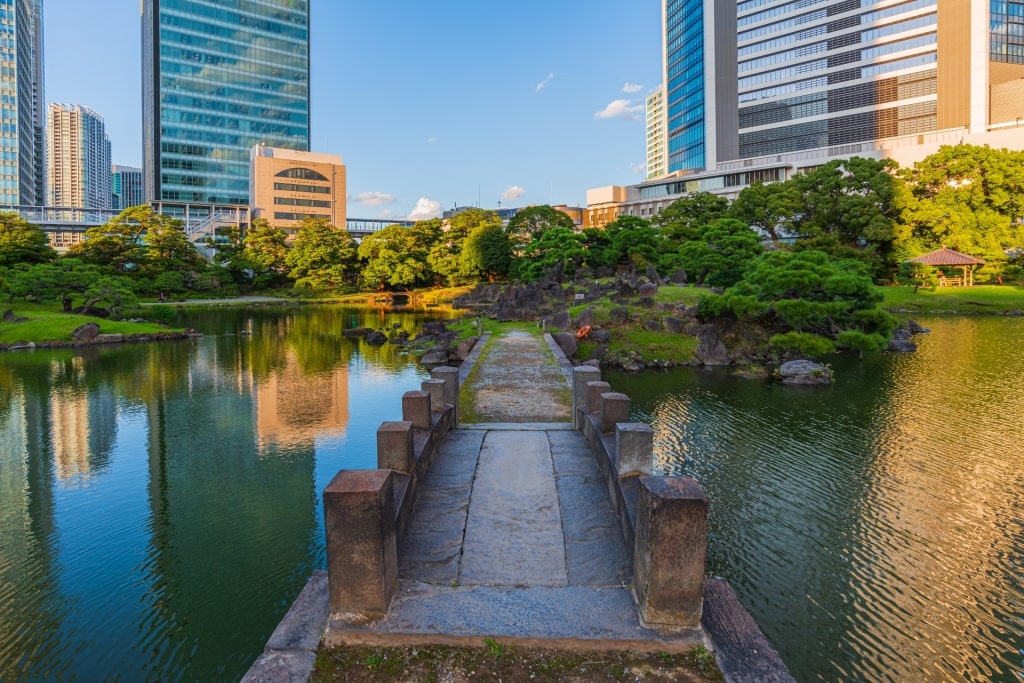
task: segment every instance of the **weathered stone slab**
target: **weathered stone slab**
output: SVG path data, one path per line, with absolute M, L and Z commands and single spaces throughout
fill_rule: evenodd
M 547 436 L 541 432 L 488 432 L 481 449 L 466 529 L 460 581 L 464 585 L 508 585 L 563 586 L 567 584 L 567 572 L 558 498 Z

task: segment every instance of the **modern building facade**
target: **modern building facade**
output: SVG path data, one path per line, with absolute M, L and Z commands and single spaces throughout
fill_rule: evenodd
M 669 153 L 668 175 L 615 191 L 623 196 L 616 209 L 620 214 L 650 217 L 684 194 L 705 190 L 733 198 L 750 183 L 781 181 L 830 161 L 855 156 L 892 159 L 908 167 L 946 145 L 965 143 L 1024 150 L 1024 0 L 740 0 L 663 0 L 666 99 Z M 614 204 L 597 204 L 606 215 Z
M 249 162 L 251 149 L 257 145 L 303 151 L 309 150 L 310 129 L 309 82 L 309 0 L 236 0 L 142 0 L 143 83 L 143 164 L 146 200 L 217 205 L 249 205 Z
M 0 61 L 4 65 L 0 77 L 0 93 L 2 97 L 0 136 L 0 204 L 35 206 L 45 202 L 46 175 L 45 154 L 45 103 L 43 37 L 43 0 L 0 0 L 0 33 L 6 38 L 0 42 Z
M 254 218 L 264 218 L 277 227 L 293 233 L 305 218 L 322 218 L 339 228 L 346 227 L 346 170 L 341 156 L 275 148 L 259 145 L 252 148 L 250 170 L 250 193 Z
M 138 168 L 123 166 L 114 164 L 111 169 L 112 209 L 121 210 L 145 203 L 143 188 L 143 170 Z
M 660 178 L 668 174 L 667 133 L 667 113 L 665 107 L 665 86 L 660 86 L 646 99 L 646 179 Z
M 103 118 L 86 106 L 52 103 L 49 107 L 47 147 L 47 173 L 49 181 L 47 200 L 47 206 L 99 209 L 111 209 L 111 144 L 106 132 Z

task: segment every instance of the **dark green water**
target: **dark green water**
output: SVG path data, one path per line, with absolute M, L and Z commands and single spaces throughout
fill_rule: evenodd
M 232 681 L 242 676 L 313 569 L 324 566 L 319 493 L 339 468 L 375 466 L 375 427 L 400 415 L 400 396 L 427 374 L 393 345 L 376 349 L 339 336 L 340 329 L 355 326 L 416 329 L 423 315 L 324 307 L 197 312 L 182 321 L 210 335 L 199 341 L 0 355 L 0 681 Z M 631 394 L 638 416 L 655 424 L 661 471 L 697 475 L 711 499 L 710 571 L 727 577 L 800 681 L 1017 681 L 1024 667 L 1024 437 L 1024 319 L 969 318 L 924 320 L 933 330 L 916 355 L 886 356 L 860 363 L 835 361 L 840 381 L 828 389 L 780 387 L 697 370 L 610 379 L 615 389 Z
M 710 499 L 709 572 L 727 577 L 799 681 L 1021 681 L 1024 677 L 1024 319 L 988 318 L 922 318 L 933 334 L 916 338 L 921 347 L 915 355 L 886 355 L 865 362 L 834 362 L 839 380 L 830 388 L 789 387 L 739 379 L 717 372 L 687 370 L 642 377 L 611 376 L 612 387 L 631 395 L 636 418 L 655 425 L 658 467 L 664 472 L 698 477 Z
M 427 373 L 393 344 L 377 348 L 339 336 L 340 329 L 360 326 L 417 331 L 424 315 L 328 307 L 196 312 L 180 321 L 210 335 L 202 340 L 48 352 L 19 352 L 0 355 L 0 681 L 232 681 L 245 672 L 313 570 L 324 566 L 320 492 L 338 469 L 375 467 L 375 430 L 382 420 L 400 419 L 402 392 L 416 388 Z

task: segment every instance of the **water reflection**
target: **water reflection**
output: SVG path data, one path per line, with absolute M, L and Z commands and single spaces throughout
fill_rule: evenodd
M 324 562 L 318 492 L 340 466 L 368 466 L 377 424 L 400 414 L 400 396 L 426 373 L 396 345 L 375 348 L 340 334 L 344 328 L 359 326 L 415 333 L 427 314 L 323 307 L 199 311 L 181 323 L 212 333 L 200 341 L 4 354 L 0 366 L 0 680 L 238 680 L 311 572 Z M 358 406 L 349 406 L 349 395 L 359 395 Z
M 1019 379 L 1024 376 L 1023 320 L 983 319 L 929 319 L 934 334 L 921 339 L 918 354 L 884 357 L 861 363 L 835 361 L 840 379 L 830 390 L 787 387 L 740 380 L 719 372 L 687 371 L 644 377 L 612 376 L 611 383 L 632 396 L 637 417 L 654 424 L 659 469 L 666 472 L 692 474 L 700 480 L 711 498 L 709 569 L 728 578 L 799 680 L 961 680 L 1018 681 L 1024 676 L 1024 584 L 1024 454 L 1019 447 L 1024 405 Z

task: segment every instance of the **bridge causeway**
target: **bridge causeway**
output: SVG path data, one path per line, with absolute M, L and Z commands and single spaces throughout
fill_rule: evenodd
M 312 665 L 318 635 L 323 646 L 480 645 L 486 637 L 506 644 L 580 650 L 687 651 L 700 644 L 714 651 L 727 681 L 791 681 L 786 669 L 724 580 L 704 578 L 707 501 L 692 478 L 650 477 L 653 436 L 650 426 L 628 424 L 628 397 L 611 392 L 596 368 L 572 368 L 551 338 L 510 331 L 476 346 L 468 369 L 437 368 L 419 391 L 406 392 L 400 422 L 384 422 L 378 432 L 378 460 L 387 469 L 340 472 L 324 491 L 329 576 L 315 575 L 244 681 Z M 307 625 L 304 637 L 294 633 L 304 614 Z

